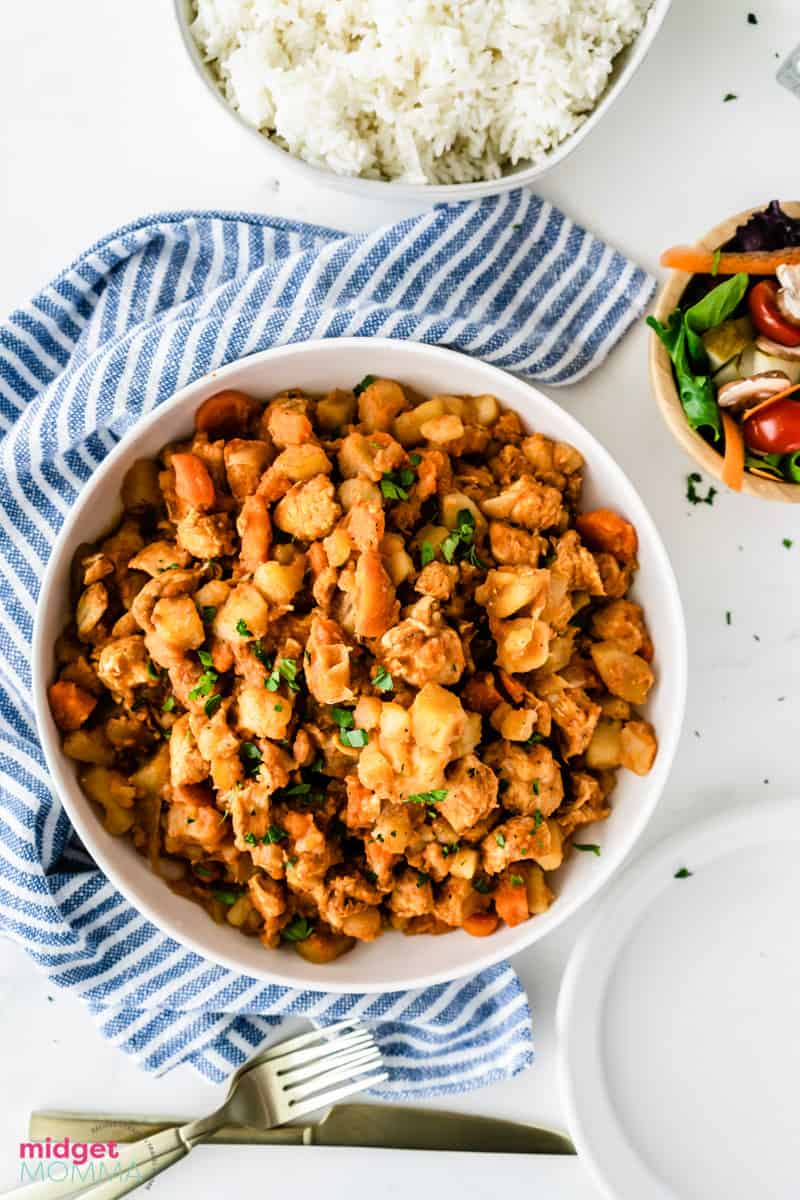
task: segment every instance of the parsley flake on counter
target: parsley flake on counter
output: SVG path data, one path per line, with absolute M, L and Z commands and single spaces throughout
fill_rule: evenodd
M 686 497 L 689 502 L 694 505 L 702 503 L 713 505 L 714 498 L 717 493 L 717 489 L 710 484 L 706 496 L 701 496 L 696 489 L 696 485 L 702 483 L 702 478 L 699 473 L 694 472 L 687 476 L 687 486 Z
M 594 853 L 596 856 L 600 856 L 601 852 L 601 847 L 596 844 L 584 844 L 572 843 L 574 848 L 579 851 Z
M 793 540 L 788 538 L 783 538 L 782 541 L 783 546 L 788 549 L 792 548 L 793 544 Z
M 738 95 L 733 93 L 726 93 L 723 98 L 723 102 L 728 102 L 733 101 L 738 99 Z
M 391 674 L 388 672 L 384 666 L 379 665 L 372 680 L 372 685 L 381 691 L 388 691 L 393 690 L 394 686 Z
M 730 626 L 732 622 L 732 615 L 730 610 L 726 610 L 725 617 L 726 625 Z
M 679 879 L 684 879 L 690 877 L 693 873 L 685 867 L 681 867 L 678 871 L 675 872 L 674 878 Z
M 290 923 L 283 928 L 280 935 L 287 940 L 295 942 L 306 940 L 313 933 L 313 926 L 305 917 L 295 916 Z
M 753 25 L 758 25 L 758 18 L 754 12 L 748 12 L 747 16 L 747 20 L 748 24 Z

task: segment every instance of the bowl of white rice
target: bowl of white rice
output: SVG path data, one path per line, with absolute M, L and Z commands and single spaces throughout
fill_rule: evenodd
M 619 95 L 645 57 L 672 0 L 175 0 L 183 41 L 200 76 L 225 108 L 256 137 L 273 170 L 292 169 L 315 181 L 362 193 L 391 192 L 429 199 L 461 199 L 495 193 L 531 182 L 571 152 Z

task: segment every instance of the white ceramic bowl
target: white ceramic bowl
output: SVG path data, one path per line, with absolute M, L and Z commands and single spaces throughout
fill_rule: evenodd
M 54 786 L 84 844 L 105 873 L 137 909 L 174 938 L 208 958 L 243 973 L 286 984 L 345 992 L 372 992 L 419 987 L 472 974 L 536 942 L 589 900 L 620 865 L 648 822 L 665 783 L 680 733 L 686 691 L 687 655 L 681 602 L 669 560 L 653 523 L 631 483 L 596 439 L 549 399 L 530 386 L 478 360 L 437 347 L 383 339 L 346 338 L 296 344 L 256 354 L 221 369 L 184 388 L 130 431 L 89 480 L 57 539 L 46 571 L 36 618 L 33 647 L 33 698 L 40 736 Z M 121 511 L 119 488 L 124 472 L 135 459 L 156 454 L 164 444 L 189 434 L 196 408 L 221 387 L 232 387 L 263 398 L 294 385 L 315 393 L 352 385 L 369 372 L 399 379 L 422 393 L 492 393 L 521 416 L 529 427 L 577 446 L 587 461 L 584 507 L 603 505 L 621 511 L 637 526 L 641 566 L 634 593 L 644 606 L 655 649 L 656 682 L 646 709 L 659 737 L 659 751 L 653 771 L 643 778 L 621 771 L 610 819 L 591 828 L 591 840 L 602 846 L 602 855 L 574 854 L 556 876 L 556 901 L 546 913 L 480 941 L 460 931 L 441 937 L 408 937 L 391 931 L 324 967 L 310 965 L 289 949 L 272 952 L 228 926 L 216 926 L 199 906 L 172 893 L 126 839 L 109 836 L 77 782 L 75 764 L 64 756 L 45 692 L 54 675 L 53 644 L 69 617 L 69 571 L 77 545 L 95 540 L 109 528 Z
M 547 154 L 546 158 L 535 166 L 520 164 L 498 179 L 450 185 L 416 185 L 341 175 L 310 165 L 284 150 L 245 121 L 227 101 L 220 90 L 212 69 L 204 60 L 189 28 L 193 18 L 193 0 L 174 0 L 176 14 L 185 47 L 198 74 L 215 97 L 241 126 L 245 128 L 260 145 L 266 161 L 277 174 L 283 170 L 292 171 L 312 185 L 321 183 L 359 195 L 376 197 L 396 195 L 423 201 L 446 200 L 452 202 L 495 194 L 528 184 L 565 159 L 586 137 L 625 88 L 645 58 L 669 10 L 672 0 L 653 0 L 644 28 L 636 39 L 617 56 L 606 87 L 594 109 L 578 129 Z

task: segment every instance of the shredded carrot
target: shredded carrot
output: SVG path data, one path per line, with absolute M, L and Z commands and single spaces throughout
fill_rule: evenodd
M 800 390 L 800 383 L 797 383 L 779 392 L 763 401 L 756 406 L 745 413 L 742 419 L 744 421 L 790 395 Z
M 661 256 L 661 265 L 667 268 L 693 273 L 712 273 L 720 275 L 733 275 L 741 272 L 753 275 L 774 275 L 777 267 L 783 264 L 800 265 L 800 247 L 786 248 L 775 251 L 761 251 L 721 253 L 718 257 L 714 252 L 697 247 L 685 246 L 676 246 L 668 249 Z
M 722 474 L 722 480 L 730 488 L 735 491 L 741 491 L 744 473 L 744 461 L 745 457 L 744 442 L 740 427 L 730 414 L 722 412 L 722 419 L 725 436 L 725 450 Z

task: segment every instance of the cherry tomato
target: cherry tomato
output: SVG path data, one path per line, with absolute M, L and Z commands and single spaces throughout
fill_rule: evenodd
M 783 454 L 800 450 L 800 401 L 787 397 L 757 412 L 743 423 L 743 434 L 746 445 L 753 450 L 763 453 Z
M 779 286 L 776 281 L 767 279 L 757 283 L 750 292 L 748 300 L 751 317 L 758 332 L 764 336 L 785 346 L 793 347 L 800 346 L 800 326 L 794 325 L 783 316 L 778 307 L 776 298 Z

